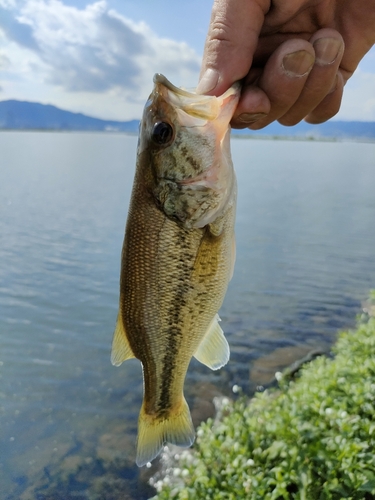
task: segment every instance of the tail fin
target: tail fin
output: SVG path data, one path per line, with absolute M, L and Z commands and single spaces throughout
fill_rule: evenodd
M 139 467 L 143 466 L 157 457 L 162 450 L 164 444 L 168 442 L 183 447 L 188 447 L 192 445 L 195 439 L 195 432 L 188 406 L 184 397 L 182 395 L 181 403 L 178 408 L 171 410 L 168 416 L 160 417 L 156 417 L 148 415 L 144 412 L 144 404 L 142 406 L 139 418 L 137 446 L 137 455 L 136 462 Z

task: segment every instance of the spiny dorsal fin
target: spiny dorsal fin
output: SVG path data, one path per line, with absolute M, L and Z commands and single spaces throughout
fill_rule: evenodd
M 115 331 L 113 336 L 111 357 L 111 361 L 113 365 L 118 366 L 124 361 L 128 359 L 134 358 L 135 356 L 129 344 L 123 324 L 120 312 L 117 319 Z
M 216 314 L 209 327 L 203 339 L 194 355 L 196 359 L 213 370 L 217 370 L 223 366 L 228 362 L 230 354 L 229 345 L 219 324 L 220 319 L 218 315 Z

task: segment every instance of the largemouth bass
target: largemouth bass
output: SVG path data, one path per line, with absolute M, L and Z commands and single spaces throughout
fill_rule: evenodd
M 186 448 L 194 442 L 195 434 L 188 406 L 183 394 L 183 386 L 189 363 L 193 356 L 215 371 L 227 363 L 229 356 L 229 347 L 219 323 L 218 311 L 222 304 L 233 271 L 235 256 L 234 228 L 236 203 L 236 180 L 230 153 L 230 121 L 238 101 L 240 90 L 239 86 L 234 86 L 220 97 L 198 95 L 175 87 L 164 76 L 157 74 L 154 78 L 154 88 L 145 106 L 139 134 L 136 170 L 123 247 L 118 318 L 113 340 L 111 362 L 117 366 L 127 359 L 136 357 L 142 362 L 144 382 L 144 397 L 139 418 L 136 463 L 141 466 L 154 459 L 167 441 Z

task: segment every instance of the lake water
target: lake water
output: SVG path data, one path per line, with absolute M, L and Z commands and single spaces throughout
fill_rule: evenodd
M 134 465 L 136 427 L 142 392 L 141 366 L 136 359 L 115 368 L 109 363 L 110 347 L 117 311 L 120 253 L 135 163 L 136 137 L 111 134 L 1 132 L 0 139 L 0 496 L 1 500 L 146 499 L 154 493 L 147 480 L 157 467 L 139 469 Z M 370 289 L 375 287 L 375 144 L 232 139 L 232 147 L 239 185 L 236 270 L 220 315 L 231 349 L 231 360 L 224 369 L 214 373 L 193 359 L 186 382 L 186 394 L 196 424 L 213 414 L 212 397 L 222 394 L 233 397 L 232 388 L 236 383 L 248 394 L 272 379 L 273 373 L 314 349 L 328 351 L 339 329 L 352 326 Z

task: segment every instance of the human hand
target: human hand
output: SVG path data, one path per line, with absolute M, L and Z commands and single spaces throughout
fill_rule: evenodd
M 205 47 L 200 82 L 196 92 L 219 96 L 236 81 L 243 80 L 242 95 L 232 121 L 233 128 L 261 129 L 275 120 L 285 125 L 293 125 L 304 119 L 311 123 L 321 123 L 335 115 L 340 107 L 344 85 L 354 72 L 360 60 L 375 43 L 375 0 L 254 0 L 215 0 Z

